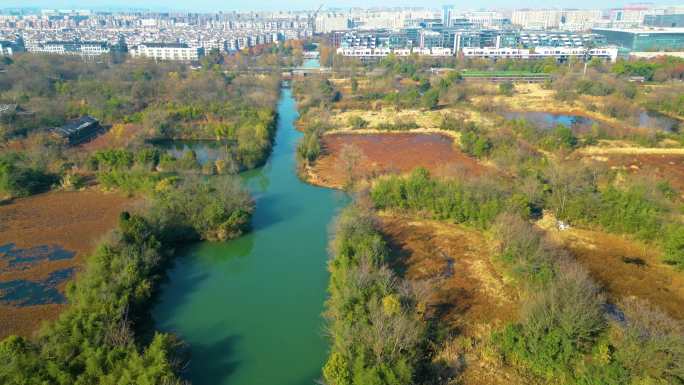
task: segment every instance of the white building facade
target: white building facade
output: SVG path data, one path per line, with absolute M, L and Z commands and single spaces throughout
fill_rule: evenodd
M 566 60 L 573 57 L 581 60 L 594 58 L 594 57 L 613 62 L 617 60 L 618 54 L 618 47 L 605 47 L 588 49 L 579 47 L 537 47 L 530 49 L 508 48 L 493 48 L 489 47 L 483 48 L 471 48 L 467 47 L 460 50 L 464 57 L 471 58 L 496 59 L 542 59 L 551 57 L 560 60 Z
M 87 57 L 92 57 L 107 54 L 110 52 L 109 44 L 105 42 L 97 42 L 75 41 L 71 42 L 63 41 L 52 41 L 40 42 L 32 41 L 26 43 L 26 49 L 28 52 L 61 55 L 71 55 Z
M 192 48 L 184 44 L 151 43 L 145 43 L 137 46 L 130 50 L 131 56 L 137 58 L 148 58 L 157 60 L 188 61 L 197 61 L 204 56 L 204 49 L 200 47 L 196 47 Z

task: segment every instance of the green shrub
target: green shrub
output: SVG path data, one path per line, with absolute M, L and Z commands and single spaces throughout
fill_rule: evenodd
M 491 140 L 486 136 L 476 130 L 468 129 L 461 134 L 460 141 L 460 149 L 467 154 L 478 158 L 482 158 L 488 156 L 493 146 Z
M 373 186 L 370 195 L 377 209 L 394 209 L 430 213 L 435 219 L 449 220 L 459 223 L 465 223 L 480 227 L 487 227 L 502 212 L 510 206 L 510 197 L 501 187 L 487 184 L 480 185 L 476 183 L 464 183 L 454 180 L 439 181 L 430 177 L 429 172 L 421 168 L 417 168 L 407 177 L 393 176 L 377 180 Z
M 104 188 L 112 190 L 119 190 L 128 194 L 132 194 L 140 192 L 150 193 L 154 191 L 156 184 L 164 178 L 161 174 L 138 170 L 131 170 L 114 169 L 109 171 L 102 171 L 97 174 L 97 180 Z
M 497 217 L 493 227 L 493 231 L 499 243 L 499 252 L 498 256 L 506 265 L 508 269 L 517 280 L 524 285 L 539 285 L 550 282 L 556 274 L 555 260 L 560 252 L 550 246 L 539 231 L 530 223 L 519 215 L 508 213 L 503 213 Z
M 430 110 L 434 109 L 438 106 L 440 93 L 438 89 L 431 89 L 425 92 L 421 98 L 421 106 L 426 109 L 430 109 Z
M 318 130 L 307 130 L 297 146 L 297 155 L 300 160 L 304 160 L 309 164 L 313 162 L 320 156 L 321 152 L 321 148 L 320 135 Z
M 348 122 L 349 126 L 353 129 L 360 129 L 365 128 L 368 126 L 368 122 L 366 120 L 359 116 L 354 115 L 350 117 Z
M 666 262 L 676 265 L 679 269 L 684 269 L 684 226 L 679 224 L 675 224 L 670 226 L 665 235 L 664 240 L 664 247 L 665 253 L 664 258 Z
M 641 186 L 632 186 L 625 190 L 610 186 L 600 193 L 601 203 L 596 214 L 597 222 L 606 229 L 613 232 L 634 234 L 643 239 L 653 239 L 659 235 L 662 227 L 661 219 L 664 211 L 660 204 L 657 203 L 647 196 L 645 187 Z
M 0 155 L 0 193 L 8 197 L 22 197 L 42 192 L 48 190 L 52 184 L 58 182 L 58 177 L 43 170 L 26 165 L 21 156 L 14 154 L 8 154 L 6 155 Z
M 97 151 L 89 157 L 88 163 L 92 169 L 97 170 L 126 169 L 128 169 L 133 166 L 135 159 L 134 153 L 125 149 L 108 149 L 106 150 L 101 150 Z
M 388 248 L 376 228 L 375 220 L 370 213 L 357 206 L 351 206 L 343 211 L 337 221 L 334 239 L 331 244 L 329 299 L 326 303 L 326 315 L 328 330 L 331 337 L 331 352 L 323 369 L 324 380 L 331 385 L 345 385 L 388 384 L 407 385 L 415 383 L 415 377 L 422 355 L 420 354 L 425 328 L 415 309 L 416 298 L 408 288 L 401 286 L 399 280 L 387 267 Z
M 169 229 L 175 229 L 179 234 L 184 232 L 192 238 L 192 233 L 196 233 L 196 238 L 211 240 L 225 240 L 238 237 L 248 229 L 250 216 L 253 210 L 253 203 L 249 195 L 241 186 L 238 180 L 230 176 L 217 176 L 205 180 L 195 177 L 187 177 L 174 188 L 159 193 L 155 200 L 153 211 L 157 220 Z
M 547 147 L 553 149 L 564 149 L 571 150 L 577 147 L 578 143 L 578 139 L 574 134 L 571 128 L 561 124 L 559 124 L 549 131 L 542 140 L 542 143 Z
M 647 384 L 679 384 L 684 383 L 684 332 L 680 323 L 642 300 L 631 298 L 620 302 L 620 308 L 624 315 L 624 322 L 616 325 L 612 334 L 612 343 L 614 347 L 613 357 L 615 361 L 628 370 L 632 378 L 632 383 Z
M 511 96 L 513 95 L 515 91 L 515 87 L 513 83 L 509 81 L 501 83 L 500 83 L 498 87 L 500 95 L 501 94 L 507 96 Z
M 602 308 L 605 299 L 600 295 L 597 287 L 577 265 L 562 266 L 556 278 L 531 295 L 531 299 L 524 305 L 520 323 L 507 326 L 502 332 L 494 334 L 494 341 L 502 350 L 507 361 L 521 365 L 527 368 L 537 375 L 549 380 L 553 379 L 561 383 L 574 377 L 574 369 L 581 361 L 583 354 L 588 353 L 606 326 Z

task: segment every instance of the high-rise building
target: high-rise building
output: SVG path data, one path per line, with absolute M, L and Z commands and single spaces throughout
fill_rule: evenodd
M 450 27 L 454 12 L 454 6 L 452 5 L 444 5 L 442 8 L 442 23 L 444 27 Z

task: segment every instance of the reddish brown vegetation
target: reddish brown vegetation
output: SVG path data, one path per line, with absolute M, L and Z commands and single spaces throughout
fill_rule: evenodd
M 503 279 L 492 264 L 490 257 L 491 251 L 485 238 L 477 231 L 435 221 L 416 221 L 406 217 L 383 215 L 381 219 L 382 232 L 388 236 L 398 270 L 403 271 L 406 278 L 415 281 L 430 279 L 437 283 L 434 290 L 428 298 L 428 305 L 440 314 L 443 320 L 462 335 L 472 336 L 477 334 L 476 328 L 482 323 L 491 324 L 499 321 L 512 319 L 515 315 L 514 299 L 506 288 Z
M 117 194 L 107 194 L 92 190 L 74 192 L 53 192 L 16 200 L 6 205 L 0 205 L 0 246 L 12 243 L 19 248 L 29 248 L 46 245 L 57 245 L 66 250 L 76 253 L 74 258 L 42 262 L 32 265 L 27 269 L 5 269 L 6 262 L 0 262 L 0 281 L 5 282 L 13 280 L 45 280 L 52 272 L 62 269 L 81 266 L 89 253 L 93 251 L 99 239 L 108 233 L 116 224 L 120 212 L 128 207 L 132 207 L 135 201 Z M 54 319 L 65 305 L 54 304 L 18 307 L 2 304 L 0 308 L 0 339 L 12 333 L 27 336 L 35 332 L 43 321 Z M 66 284 L 62 283 L 57 288 L 62 291 Z
M 344 146 L 350 146 L 357 149 L 362 156 L 355 171 L 359 177 L 370 177 L 390 173 L 406 173 L 417 167 L 424 167 L 437 175 L 460 175 L 464 174 L 479 175 L 485 172 L 485 168 L 475 160 L 465 155 L 453 145 L 453 139 L 447 136 L 437 134 L 397 133 L 385 133 L 381 134 L 332 134 L 323 136 L 323 154 L 316 162 L 314 172 L 318 180 L 313 181 L 326 186 L 339 187 L 345 185 L 348 177 L 344 165 L 344 160 L 339 158 Z
M 428 292 L 422 296 L 426 303 L 428 316 L 437 316 L 448 327 L 449 335 L 439 349 L 438 358 L 445 360 L 454 371 L 449 375 L 458 377 L 460 383 L 476 385 L 483 384 L 497 384 L 524 383 L 516 374 L 499 366 L 486 356 L 486 344 L 492 331 L 516 318 L 518 305 L 515 288 L 506 283 L 492 262 L 492 251 L 488 242 L 480 232 L 460 226 L 436 221 L 416 221 L 409 217 L 381 215 L 381 229 L 388 238 L 396 270 L 402 272 L 405 277 L 414 282 L 427 281 Z
M 590 275 L 600 283 L 607 291 L 613 302 L 618 302 L 623 298 L 636 297 L 643 299 L 658 307 L 673 317 L 680 320 L 684 320 L 684 276 L 670 266 L 664 265 L 658 251 L 645 245 L 625 239 L 619 236 L 596 231 L 584 230 L 573 228 L 565 231 L 549 230 L 548 233 L 570 251 L 577 261 L 589 271 Z
M 681 192 L 684 192 L 684 155 L 652 154 L 636 154 L 634 155 L 606 155 L 607 164 L 612 167 L 622 168 L 631 173 L 635 173 L 646 176 L 653 176 L 670 181 L 671 185 Z
M 140 125 L 132 124 L 118 124 L 111 127 L 108 131 L 88 142 L 81 145 L 80 147 L 88 151 L 93 151 L 115 147 L 126 147 L 137 139 L 142 132 L 142 128 Z

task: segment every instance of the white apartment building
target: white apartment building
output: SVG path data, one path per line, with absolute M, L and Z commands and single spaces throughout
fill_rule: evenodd
M 185 44 L 171 43 L 143 43 L 130 50 L 131 57 L 144 58 L 149 58 L 157 60 L 193 61 L 197 61 L 204 56 L 204 49 L 200 47 L 196 47 L 192 48 Z
M 573 31 L 584 31 L 589 29 L 601 20 L 602 16 L 602 11 L 597 9 L 593 10 L 568 10 L 564 11 L 561 17 L 561 23 L 558 28 Z
M 613 26 L 631 26 L 635 27 L 640 25 L 643 23 L 645 15 L 651 13 L 650 7 L 635 5 L 616 9 L 612 9 L 610 12 L 610 21 Z
M 333 31 L 337 31 L 348 30 L 350 21 L 349 14 L 345 12 L 345 13 L 326 12 L 320 14 L 316 17 L 315 24 L 315 31 L 318 33 L 329 33 Z
M 62 55 L 71 55 L 89 57 L 99 56 L 110 52 L 109 44 L 105 42 L 73 41 L 51 41 L 41 42 L 31 41 L 26 43 L 26 50 L 29 52 Z
M 409 56 L 412 54 L 416 54 L 422 56 L 432 56 L 436 57 L 453 56 L 453 51 L 449 48 L 436 47 L 430 48 L 397 49 L 383 48 L 372 48 L 356 47 L 354 48 L 338 48 L 337 53 L 343 56 L 360 58 L 364 59 L 373 58 L 380 58 L 388 56 L 391 54 L 402 57 Z
M 566 59 L 574 57 L 581 59 L 588 59 L 596 57 L 613 62 L 617 60 L 618 54 L 618 47 L 605 47 L 589 49 L 577 47 L 537 47 L 530 49 L 508 48 L 493 48 L 489 47 L 483 48 L 474 48 L 466 47 L 461 50 L 464 57 L 473 58 L 496 59 L 542 59 L 550 57 L 558 59 Z
M 561 20 L 561 11 L 552 9 L 537 9 L 533 10 L 514 10 L 511 19 L 512 24 L 519 25 L 524 29 L 535 30 L 541 30 L 545 29 L 558 28 Z
M 487 28 L 495 26 L 499 26 L 504 22 L 505 18 L 502 13 L 493 11 L 471 11 L 463 13 L 463 17 L 468 21 L 478 28 Z
M 485 47 L 481 48 L 471 47 L 463 47 L 460 51 L 464 57 L 471 58 L 498 59 L 530 59 L 530 49 L 508 48 L 503 48 Z
M 589 29 L 596 23 L 601 21 L 602 14 L 601 10 L 596 9 L 584 10 L 568 10 L 546 9 L 536 9 L 534 10 L 515 10 L 512 15 L 511 24 L 519 25 L 524 29 L 536 30 L 553 29 L 559 29 L 579 31 Z

